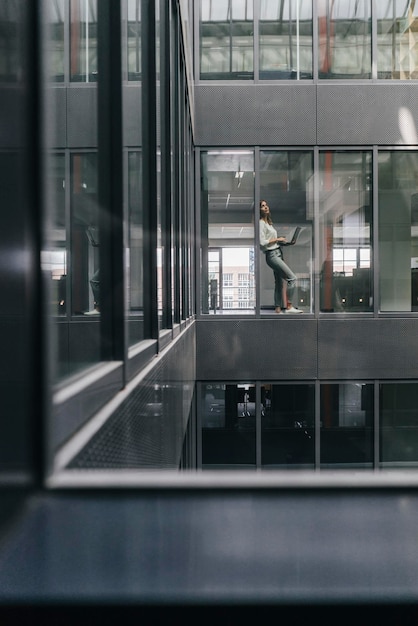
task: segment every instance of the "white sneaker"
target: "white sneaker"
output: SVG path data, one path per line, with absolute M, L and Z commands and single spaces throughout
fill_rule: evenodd
M 289 308 L 285 310 L 285 313 L 288 314 L 296 314 L 303 313 L 303 311 L 292 306 L 292 307 Z
M 99 315 L 100 313 L 101 312 L 96 309 L 93 309 L 93 310 L 85 312 L 84 311 L 84 315 L 92 316 L 93 315 Z

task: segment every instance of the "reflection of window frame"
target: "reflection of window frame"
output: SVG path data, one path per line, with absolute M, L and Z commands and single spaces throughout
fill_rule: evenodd
M 68 30 L 67 32 L 68 14 L 67 9 L 68 5 L 66 0 L 58 0 L 53 3 L 51 2 L 46 5 L 45 10 L 48 32 L 48 54 L 49 58 L 48 69 L 48 75 L 51 80 L 58 82 L 62 82 L 67 80 L 67 72 L 65 52 Z
M 206 0 L 199 0 L 199 75 L 202 80 L 211 79 L 254 79 L 254 21 L 253 0 L 245 0 L 244 15 L 234 19 L 234 0 L 225 0 L 225 12 L 221 19 L 216 20 L 210 16 L 211 5 L 208 6 L 209 10 L 208 19 L 203 22 L 204 4 Z M 203 45 L 208 38 L 204 33 L 205 30 L 212 32 L 215 28 L 215 32 L 212 38 L 216 40 L 222 53 L 226 52 L 224 60 L 228 66 L 228 70 L 202 72 L 203 62 L 206 52 L 214 50 L 213 42 Z M 240 45 L 241 40 L 245 41 L 243 35 L 251 39 L 251 44 Z M 235 69 L 237 60 L 242 62 L 245 66 Z M 246 70 L 249 56 L 250 62 Z M 219 35 L 222 27 L 222 37 Z M 212 68 L 214 63 L 209 64 Z
M 335 3 L 329 0 L 325 0 L 318 13 L 318 78 L 333 79 L 350 79 L 363 78 L 370 79 L 372 75 L 372 13 L 371 0 L 365 0 L 361 3 L 355 3 L 356 12 L 359 5 L 362 9 L 368 7 L 368 15 L 356 19 L 352 15 L 342 16 L 337 16 L 332 12 L 345 7 L 343 3 Z M 355 32 L 353 37 L 363 36 L 362 46 L 357 44 L 352 48 L 359 55 L 368 59 L 369 67 L 364 71 L 355 74 L 349 71 L 336 73 L 335 59 L 339 60 L 341 49 L 338 44 L 343 40 L 347 48 L 349 41 L 349 30 L 354 26 Z M 345 50 L 345 59 L 354 56 Z M 368 23 L 368 33 L 360 32 Z M 352 60 L 352 64 L 344 69 L 349 70 L 356 64 Z
M 417 46 L 414 36 L 418 19 L 418 16 L 413 14 L 410 3 L 404 3 L 405 11 L 403 15 L 395 15 L 396 5 L 396 0 L 391 0 L 392 4 L 392 12 L 388 11 L 389 18 L 376 16 L 377 25 L 376 32 L 377 66 L 377 77 L 381 79 L 398 80 L 413 80 L 418 78 L 418 60 L 416 55 L 412 54 L 412 50 Z M 410 67 L 413 59 L 415 61 L 414 66 Z M 390 67 L 385 63 L 386 59 L 390 65 Z
M 141 23 L 141 0 L 127 0 L 126 33 L 126 49 L 127 59 L 128 81 L 140 81 L 142 77 L 142 64 L 141 41 L 142 36 Z M 134 69 L 132 70 L 130 65 L 131 53 L 134 55 L 135 65 Z M 130 20 L 130 11 L 133 9 L 135 15 L 134 20 Z
M 70 0 L 70 81 L 87 83 L 97 81 L 98 67 L 97 47 L 98 43 L 97 38 L 98 29 L 97 10 L 97 0 Z M 84 68 L 82 67 L 83 63 L 83 53 L 84 55 Z M 96 53 L 94 58 L 94 49 Z
M 91 226 L 99 228 L 98 181 L 98 150 L 78 151 L 70 152 L 70 192 L 71 234 L 70 240 L 71 260 L 69 274 L 71 289 L 71 315 L 80 315 L 86 310 L 93 309 L 93 296 L 91 289 L 90 281 L 99 264 L 99 248 L 91 245 L 87 236 L 87 229 Z M 86 214 L 80 212 L 84 201 L 88 210 Z M 87 276 L 84 275 L 84 267 L 87 263 Z M 75 228 L 77 222 L 79 227 Z M 76 199 L 80 201 L 76 203 Z
M 281 5 L 280 14 L 272 18 L 261 13 L 258 24 L 259 38 L 259 48 L 258 52 L 260 71 L 260 79 L 312 79 L 313 75 L 313 23 L 312 0 L 308 0 L 306 5 L 310 11 L 309 18 L 300 19 L 300 9 L 299 2 L 293 3 L 289 0 L 288 5 L 288 13 L 284 17 L 284 4 Z M 309 69 L 301 69 L 301 54 L 306 48 L 301 41 L 301 30 L 306 32 L 310 22 L 309 45 Z M 265 51 L 274 51 L 278 61 L 282 58 L 285 63 L 280 63 L 274 67 L 264 66 L 262 60 Z M 291 12 L 295 6 L 295 15 Z M 268 33 L 269 29 L 275 32 Z

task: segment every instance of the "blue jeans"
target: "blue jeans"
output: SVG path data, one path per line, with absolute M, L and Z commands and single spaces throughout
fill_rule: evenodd
M 267 265 L 273 270 L 275 279 L 274 303 L 275 307 L 287 308 L 288 302 L 292 302 L 293 295 L 295 290 L 296 281 L 297 277 L 283 260 L 281 249 L 275 249 L 265 253 Z M 283 288 L 286 283 L 286 289 Z

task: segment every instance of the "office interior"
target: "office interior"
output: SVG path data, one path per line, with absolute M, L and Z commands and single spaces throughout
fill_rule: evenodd
M 381 619 L 415 619 L 417 569 L 415 527 L 418 456 L 418 98 L 418 6 L 411 0 L 46 0 L 3 0 L 0 6 L 0 191 L 1 352 L 0 489 L 0 618 L 66 616 L 77 624 L 112 609 L 137 611 L 137 617 L 201 615 L 200 610 L 228 619 L 269 607 L 281 615 L 355 620 L 369 612 Z M 259 202 L 267 200 L 278 235 L 290 240 L 298 228 L 296 244 L 282 247 L 285 260 L 297 277 L 293 303 L 300 315 L 276 314 L 274 276 L 260 248 Z

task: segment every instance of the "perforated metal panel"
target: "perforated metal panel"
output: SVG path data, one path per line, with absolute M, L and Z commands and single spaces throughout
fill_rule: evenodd
M 317 322 L 313 319 L 289 319 L 280 317 L 280 319 L 255 320 L 204 320 L 197 322 L 197 379 L 202 380 L 253 380 L 314 379 L 317 373 Z
M 263 144 L 267 145 L 282 144 L 303 145 L 316 143 L 316 120 L 315 116 L 316 90 L 315 85 L 290 85 L 286 84 L 264 85 L 195 85 L 195 103 L 196 135 L 195 140 L 197 145 L 252 145 Z
M 56 148 L 65 148 L 67 139 L 67 88 L 60 86 L 55 86 L 46 90 L 46 101 L 47 113 L 45 116 L 46 132 L 48 137 L 48 141 L 50 145 Z
M 71 88 L 67 90 L 67 146 L 76 148 L 97 146 L 97 83 L 89 86 Z
M 291 380 L 332 379 L 350 380 L 363 379 L 410 379 L 418 377 L 418 321 L 411 319 L 294 319 L 280 319 L 266 320 L 202 320 L 197 323 L 197 379 L 202 380 Z
M 124 131 L 123 141 L 125 146 L 140 146 L 142 142 L 142 126 L 141 122 L 142 116 L 142 109 L 141 98 L 142 90 L 140 85 L 123 85 L 123 133 Z
M 345 319 L 343 320 L 322 320 L 319 325 L 318 336 L 318 374 L 320 378 L 340 378 L 344 379 L 367 378 L 372 379 L 376 378 L 387 379 L 397 378 L 409 379 L 418 377 L 418 320 L 408 319 L 386 319 L 354 320 Z
M 318 144 L 336 143 L 345 145 L 356 144 L 362 145 L 371 144 L 408 145 L 417 143 L 418 98 L 418 88 L 416 83 L 406 84 L 385 84 L 318 85 Z
M 413 145 L 418 143 L 418 88 L 416 83 L 370 83 L 332 84 L 320 82 L 316 84 L 233 85 L 195 85 L 196 116 L 196 145 L 326 145 L 330 144 L 347 145 Z
M 68 467 L 73 469 L 102 468 L 179 468 L 183 442 L 191 410 L 194 390 L 195 372 L 195 337 L 194 326 L 190 327 L 156 365 L 149 374 L 110 417 L 104 425 L 72 461 Z

